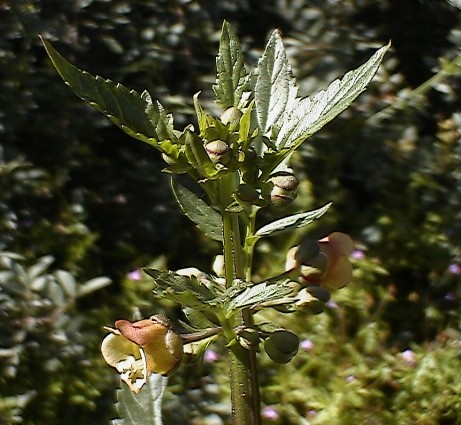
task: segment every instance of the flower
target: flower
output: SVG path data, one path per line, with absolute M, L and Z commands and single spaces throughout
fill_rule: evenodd
M 354 247 L 352 239 L 345 233 L 335 232 L 316 242 L 311 240 L 305 241 L 301 245 L 293 247 L 288 251 L 285 270 L 299 270 L 300 284 L 320 285 L 330 289 L 337 289 L 345 286 L 352 281 L 352 266 L 348 257 L 352 254 Z
M 270 406 L 265 406 L 262 410 L 262 412 L 261 413 L 263 418 L 269 421 L 275 421 L 279 419 L 280 415 L 279 413 L 274 407 Z
M 155 315 L 148 319 L 132 322 L 125 320 L 116 320 L 115 328 L 105 327 L 110 333 L 104 339 L 101 346 L 101 352 L 106 362 L 117 370 L 123 380 L 134 393 L 138 393 L 146 382 L 148 376 L 152 373 L 168 375 L 174 371 L 181 361 L 183 353 L 183 344 L 181 336 L 173 330 L 171 322 L 165 317 L 161 315 Z

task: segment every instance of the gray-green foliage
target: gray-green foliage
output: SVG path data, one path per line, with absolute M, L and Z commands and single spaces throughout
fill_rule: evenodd
M 87 360 L 83 354 L 84 346 L 84 337 L 81 332 L 83 316 L 76 314 L 76 301 L 108 285 L 111 281 L 103 276 L 83 283 L 78 283 L 71 273 L 64 270 L 49 270 L 54 260 L 51 256 L 43 257 L 29 266 L 24 263 L 24 259 L 18 254 L 1 251 L 0 256 L 0 309 L 2 317 L 0 328 L 1 376 L 2 392 L 0 400 L 0 416 L 2 423 L 9 424 L 19 422 L 19 412 L 32 402 L 36 401 L 40 402 L 66 383 L 58 377 L 64 366 L 70 362 L 74 363 L 72 369 L 76 377 L 80 375 Z M 74 399 L 70 402 L 76 406 L 85 404 L 84 400 Z M 67 377 L 69 386 L 75 384 L 72 378 Z M 45 412 L 40 412 L 37 417 L 47 416 Z

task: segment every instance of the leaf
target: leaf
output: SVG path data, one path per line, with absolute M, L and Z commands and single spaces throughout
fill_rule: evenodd
M 158 137 L 154 126 L 146 113 L 148 103 L 134 90 L 129 90 L 122 85 L 102 78 L 98 76 L 95 77 L 85 71 L 79 69 L 71 64 L 61 55 L 54 49 L 50 43 L 42 39 L 42 41 L 49 56 L 59 74 L 70 88 L 80 97 L 86 102 L 105 115 L 114 123 L 131 136 L 142 141 L 152 144 L 156 144 Z
M 55 277 L 57 281 L 61 286 L 68 297 L 74 298 L 77 292 L 77 285 L 75 279 L 72 274 L 67 271 L 62 270 L 58 270 L 54 272 Z
M 143 269 L 147 274 L 153 278 L 156 286 L 153 292 L 157 298 L 165 298 L 185 306 L 198 309 L 208 309 L 211 304 L 215 304 L 215 295 L 205 285 L 201 283 L 195 278 L 191 278 L 177 274 L 171 271 L 163 271 L 152 269 Z
M 161 406 L 164 393 L 167 384 L 168 378 L 157 374 L 151 374 L 148 378 L 146 383 L 139 394 L 135 395 L 132 391 L 130 391 L 127 385 L 122 384 L 121 388 L 117 390 L 117 395 L 118 401 L 116 405 L 121 418 L 113 421 L 113 425 L 162 425 L 162 417 Z
M 282 232 L 293 229 L 297 228 L 302 227 L 311 223 L 315 220 L 321 217 L 328 209 L 332 205 L 329 203 L 324 206 L 316 210 L 310 211 L 289 216 L 275 221 L 266 225 L 261 228 L 256 232 L 255 237 L 259 238 L 265 236 L 273 236 Z
M 280 130 L 277 135 L 276 144 L 277 148 L 288 147 L 294 151 L 305 139 L 311 136 L 343 111 L 362 93 L 377 71 L 385 53 L 389 49 L 390 43 L 377 51 L 365 64 L 354 70 L 347 72 L 341 80 L 336 80 L 331 83 L 326 90 L 321 91 L 312 97 L 297 99 L 286 112 L 282 119 Z
M 274 31 L 269 40 L 256 70 L 255 95 L 255 101 L 257 120 L 263 136 L 269 136 L 272 128 L 274 126 L 287 108 L 296 98 L 297 90 L 286 55 L 280 35 L 278 31 Z
M 195 194 L 172 179 L 171 182 L 172 189 L 175 197 L 182 210 L 189 219 L 191 219 L 204 234 L 210 238 L 217 241 L 222 242 L 222 219 L 220 214 L 213 209 Z
M 147 91 L 144 91 L 141 96 L 145 101 L 147 105 L 145 111 L 145 112 L 154 128 L 157 136 L 157 141 L 161 142 L 165 140 L 170 140 L 177 144 L 177 138 L 174 132 L 173 119 L 172 114 L 167 114 L 165 110 L 158 100 L 153 102 L 150 95 Z
M 223 25 L 222 30 L 218 54 L 216 61 L 217 75 L 216 83 L 213 87 L 216 97 L 216 102 L 223 110 L 233 106 L 238 106 L 241 99 L 245 86 L 245 75 L 244 60 L 239 40 L 236 34 L 229 23 L 225 21 Z
M 77 293 L 77 297 L 82 297 L 87 295 L 93 292 L 103 288 L 108 285 L 111 284 L 111 280 L 107 277 L 97 277 L 86 282 L 80 286 L 78 288 Z
M 239 294 L 233 297 L 227 306 L 228 313 L 240 309 L 251 306 L 280 299 L 292 292 L 292 289 L 279 283 L 273 283 L 264 282 L 248 287 Z
M 203 142 L 196 134 L 191 132 L 187 132 L 185 138 L 185 151 L 186 157 L 188 161 L 203 177 L 211 179 L 217 175 L 218 171 L 208 155 L 204 147 Z

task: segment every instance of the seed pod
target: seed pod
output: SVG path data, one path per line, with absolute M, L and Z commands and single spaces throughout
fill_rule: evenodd
M 205 149 L 209 156 L 212 162 L 216 164 L 218 163 L 224 165 L 229 162 L 230 158 L 230 148 L 227 143 L 223 141 L 218 139 L 207 143 L 205 146 Z
M 279 330 L 274 332 L 265 340 L 264 345 L 265 350 L 268 355 L 274 362 L 282 364 L 288 363 L 296 354 L 298 350 L 299 344 L 299 338 L 294 334 L 286 330 Z

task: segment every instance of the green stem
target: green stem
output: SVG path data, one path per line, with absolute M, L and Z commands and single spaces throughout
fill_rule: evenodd
M 234 315 L 231 319 L 221 318 L 224 334 L 230 346 L 230 376 L 232 411 L 232 425 L 261 425 L 260 410 L 260 401 L 255 350 L 246 350 L 236 342 L 234 329 L 243 325 L 248 326 L 253 325 L 253 317 L 249 310 Z M 249 267 L 246 256 L 244 261 L 240 237 L 239 218 L 237 214 L 227 212 L 226 208 L 232 200 L 232 194 L 236 187 L 235 176 L 231 174 L 222 178 L 220 192 L 220 206 L 223 222 L 223 246 L 226 286 L 230 287 L 233 283 L 235 278 L 245 279 L 248 274 L 245 269 Z

